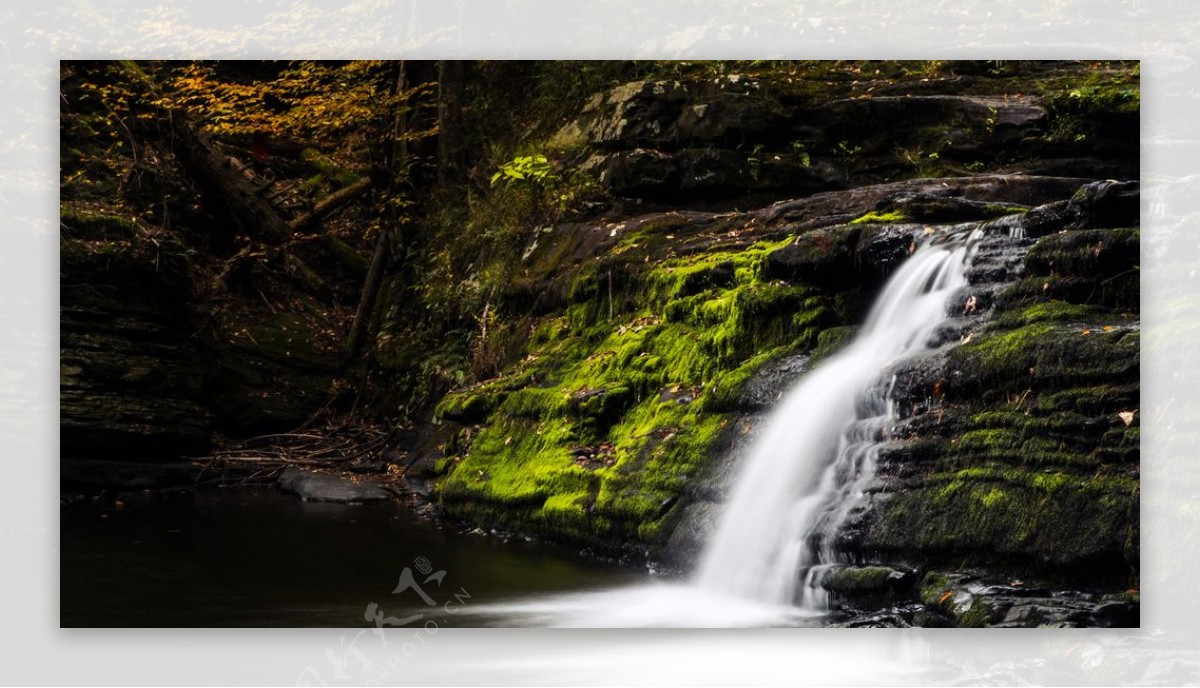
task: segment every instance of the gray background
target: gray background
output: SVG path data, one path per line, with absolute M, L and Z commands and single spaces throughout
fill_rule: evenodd
M 1046 0 L 1024 3 L 990 0 L 781 2 L 679 1 L 445 0 L 435 2 L 223 0 L 51 0 L 0 6 L 0 280 L 0 506 L 1 598 L 0 681 L 13 683 L 196 684 L 606 683 L 882 684 L 1175 684 L 1200 682 L 1196 582 L 1200 577 L 1200 453 L 1197 449 L 1200 252 L 1200 179 L 1196 175 L 1200 10 L 1194 0 Z M 1142 59 L 1143 227 L 1143 525 L 1142 630 L 952 631 L 592 631 L 397 629 L 382 642 L 357 630 L 58 630 L 57 379 L 58 334 L 57 73 L 60 58 L 150 58 L 750 58 L 1011 59 Z M 336 678 L 330 656 L 348 660 L 344 678 Z

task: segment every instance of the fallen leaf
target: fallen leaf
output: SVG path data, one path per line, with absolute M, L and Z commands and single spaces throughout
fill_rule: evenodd
M 951 590 L 947 590 L 940 596 L 938 600 L 938 604 L 943 604 L 954 596 L 954 592 Z
M 1133 421 L 1136 411 L 1124 411 L 1117 414 L 1127 427 L 1131 425 Z
M 1114 330 L 1114 326 L 1108 325 L 1106 325 L 1101 328 L 1105 332 L 1110 332 Z

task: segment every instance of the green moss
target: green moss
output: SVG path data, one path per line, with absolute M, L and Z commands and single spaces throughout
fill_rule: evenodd
M 1136 132 L 1139 120 L 1140 104 L 1140 90 L 1137 83 L 1129 83 L 1120 78 L 1080 85 L 1049 96 L 1044 102 L 1048 113 L 1049 139 L 1056 141 L 1087 142 L 1104 135 L 1111 136 L 1114 130 L 1121 129 Z
M 1077 452 L 1066 446 L 1063 440 L 1046 435 L 1042 432 L 1023 429 L 987 428 L 967 431 L 950 442 L 947 458 L 948 465 L 994 463 L 1057 467 L 1066 466 L 1093 466 L 1098 463 L 1093 457 Z
M 1096 576 L 1118 577 L 1137 567 L 1137 562 L 1126 560 L 1126 538 L 1136 519 L 1138 479 L 1118 476 L 1087 476 L 1010 467 L 976 467 L 928 476 L 924 483 L 892 494 L 882 504 L 880 517 L 873 522 L 866 546 L 885 552 L 923 551 L 931 553 L 952 551 L 981 563 L 992 562 L 1039 572 L 1092 566 Z
M 1034 304 L 1016 312 L 1006 312 L 1000 315 L 994 322 L 993 327 L 997 328 L 1006 327 L 1021 327 L 1037 323 L 1088 322 L 1104 313 L 1100 308 L 1074 304 L 1058 300 L 1052 300 Z
M 858 332 L 858 326 L 840 326 L 823 329 L 819 334 L 809 362 L 810 366 L 838 352 L 851 343 Z
M 316 180 L 319 185 L 321 175 L 341 187 L 352 185 L 360 180 L 360 175 L 338 164 L 327 156 L 312 148 L 307 148 L 301 152 L 301 160 L 309 165 L 320 173 Z M 315 180 L 309 180 L 310 184 Z
M 974 394 L 982 393 L 985 400 L 1030 389 L 1074 387 L 1081 383 L 1111 383 L 1137 379 L 1139 367 L 1138 329 L 1132 327 L 1107 329 L 1057 324 L 1042 320 L 1009 330 L 988 332 L 968 344 L 959 347 L 951 353 L 952 368 L 961 372 L 951 385 Z
M 698 474 L 731 420 L 727 417 L 747 380 L 767 361 L 812 343 L 829 316 L 826 297 L 816 297 L 805 288 L 764 279 L 761 268 L 764 256 L 783 242 L 767 242 L 734 252 L 717 252 L 651 263 L 639 273 L 627 272 L 623 291 L 636 294 L 637 311 L 623 307 L 608 318 L 607 289 L 598 294 L 586 284 L 596 276 L 588 270 L 576 274 L 568 293 L 573 302 L 564 315 L 547 319 L 533 329 L 527 359 L 496 380 L 448 395 L 437 407 L 441 416 L 488 421 L 440 488 L 443 503 L 452 514 L 484 514 L 511 528 L 534 528 L 545 534 L 576 540 L 602 523 L 610 536 L 647 544 L 659 543 L 679 510 L 672 508 L 692 478 Z
M 64 205 L 60 211 L 60 221 L 64 236 L 68 236 L 89 239 L 133 239 L 141 233 L 138 224 L 133 218 L 112 214 L 83 212 Z
M 633 249 L 645 246 L 649 243 L 669 241 L 665 238 L 669 235 L 674 237 L 678 234 L 690 233 L 695 231 L 692 227 L 692 223 L 686 218 L 677 214 L 669 213 L 646 220 L 633 229 L 622 234 L 615 250 L 617 254 Z
M 484 394 L 469 392 L 447 394 L 437 405 L 434 413 L 436 417 L 463 423 L 474 423 L 485 419 L 495 407 L 497 398 Z
M 831 569 L 821 583 L 826 590 L 843 593 L 869 591 L 877 591 L 887 587 L 896 571 L 890 567 L 882 566 L 845 566 Z
M 906 214 L 898 210 L 883 212 L 871 211 L 851 221 L 851 224 L 884 223 L 893 223 L 904 222 L 909 219 Z
M 949 609 L 950 598 L 946 596 L 946 592 L 952 592 L 955 585 L 963 579 L 963 575 L 929 571 L 922 579 L 920 585 L 919 599 L 926 607 Z
M 988 203 L 985 207 L 985 215 L 989 218 L 1002 217 L 1008 215 L 1026 213 L 1031 209 L 1027 206 L 1013 204 L 995 203 Z
M 983 599 L 975 599 L 967 610 L 957 616 L 956 620 L 959 627 L 970 628 L 982 628 L 988 626 L 991 622 L 992 610 Z

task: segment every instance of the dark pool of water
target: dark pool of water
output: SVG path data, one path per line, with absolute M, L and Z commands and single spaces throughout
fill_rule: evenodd
M 415 516 L 408 505 L 397 502 L 351 505 L 305 502 L 269 488 L 227 488 L 168 494 L 144 494 L 124 499 L 122 508 L 73 506 L 61 510 L 61 626 L 66 627 L 191 627 L 214 626 L 271 627 L 364 627 L 372 624 L 363 616 L 372 602 L 376 612 L 396 624 L 421 612 L 439 616 L 443 625 L 455 625 L 455 606 L 492 603 L 529 594 L 584 590 L 646 580 L 645 570 L 596 560 L 548 544 L 462 533 Z M 426 598 L 410 587 L 394 594 L 406 566 Z

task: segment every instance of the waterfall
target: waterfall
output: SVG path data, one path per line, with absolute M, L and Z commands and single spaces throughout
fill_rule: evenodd
M 754 438 L 694 577 L 687 584 L 658 582 L 583 593 L 572 593 L 473 606 L 470 612 L 531 625 L 595 627 L 638 627 L 651 626 L 718 627 L 803 625 L 825 616 L 828 602 L 820 584 L 820 572 L 837 561 L 834 537 L 860 502 L 874 475 L 877 453 L 897 415 L 889 394 L 894 380 L 887 372 L 894 363 L 930 349 L 935 330 L 946 321 L 953 294 L 967 284 L 965 272 L 983 232 L 977 224 L 954 227 L 919 246 L 886 282 L 857 338 L 843 351 L 818 364 L 782 397 Z
M 930 348 L 931 334 L 947 318 L 948 301 L 966 283 L 965 270 L 981 232 L 977 230 L 922 244 L 885 284 L 857 338 L 843 351 L 819 364 L 780 399 L 749 448 L 713 535 L 707 544 L 693 585 L 704 590 L 774 604 L 798 604 L 812 610 L 825 609 L 826 600 L 818 584 L 821 571 L 836 562 L 835 535 L 858 504 L 874 475 L 876 458 L 882 440 L 896 416 L 885 371 L 894 363 Z

